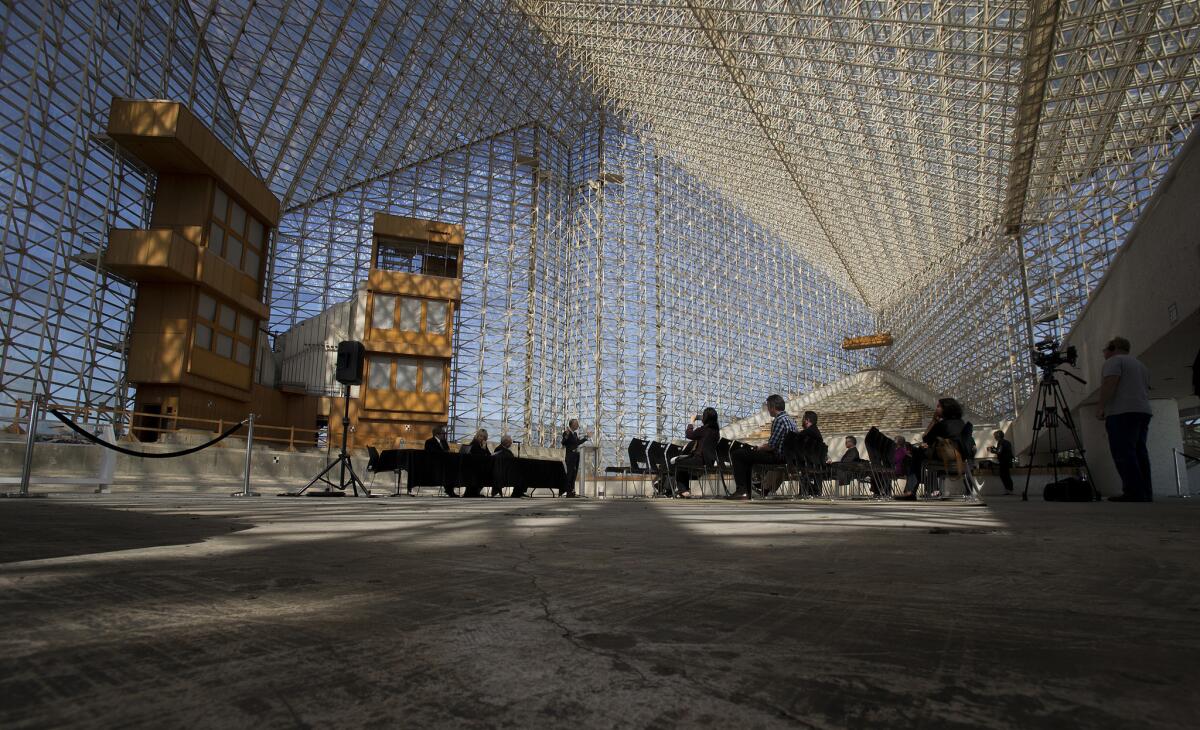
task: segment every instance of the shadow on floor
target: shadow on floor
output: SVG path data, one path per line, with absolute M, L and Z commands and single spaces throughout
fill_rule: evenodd
M 0 564 L 24 561 L 171 545 L 196 543 L 212 537 L 250 528 L 251 524 L 221 518 L 182 514 L 148 513 L 44 501 L 29 501 L 18 508 L 0 509 Z

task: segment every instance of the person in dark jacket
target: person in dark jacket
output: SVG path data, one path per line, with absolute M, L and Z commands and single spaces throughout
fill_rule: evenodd
M 470 444 L 463 449 L 468 457 L 463 469 L 467 472 L 467 484 L 464 493 L 464 497 L 482 497 L 482 486 L 484 477 L 488 475 L 491 469 L 491 453 L 487 445 L 488 432 L 481 428 L 477 432 Z
M 846 436 L 844 443 L 846 450 L 840 459 L 837 466 L 838 480 L 838 484 L 842 486 L 848 485 L 852 479 L 859 475 L 860 467 L 857 466 L 861 460 L 857 446 L 857 439 L 853 436 Z
M 818 426 L 818 413 L 810 410 L 803 414 L 799 436 L 799 450 L 802 455 L 806 473 L 805 477 L 801 481 L 801 488 L 803 493 L 809 496 L 820 496 L 822 489 L 822 478 L 821 473 L 824 468 L 827 452 L 827 447 Z
M 502 490 L 504 486 L 509 486 L 511 475 L 512 461 L 515 457 L 512 451 L 512 439 L 510 435 L 506 434 L 501 437 L 500 443 L 492 454 L 493 472 L 493 484 L 491 492 L 491 497 L 502 496 Z M 513 497 L 519 497 L 524 496 L 514 487 Z
M 587 434 L 579 434 L 579 424 L 578 419 L 571 419 L 568 424 L 568 429 L 562 433 L 561 443 L 565 450 L 566 481 L 565 489 L 561 490 L 559 496 L 571 498 L 578 496 L 575 491 L 575 484 L 580 462 L 579 446 L 588 441 Z
M 996 442 L 995 446 L 989 447 L 989 452 L 995 455 L 997 459 L 999 477 L 1004 487 L 1004 495 L 1011 495 L 1015 492 L 1011 475 L 1011 469 L 1013 462 L 1013 451 L 1011 443 L 1006 440 L 1002 431 L 998 430 L 993 433 Z
M 437 477 L 436 482 L 441 484 L 446 495 L 450 497 L 458 497 L 453 487 L 445 477 L 447 459 L 444 455 L 450 453 L 450 447 L 446 437 L 446 427 L 442 425 L 437 425 L 433 428 L 431 437 L 425 441 L 424 446 L 428 467 Z M 413 487 L 411 483 L 406 493 L 412 495 Z
M 910 455 L 912 472 L 921 476 L 925 464 L 932 461 L 936 456 L 935 449 L 939 439 L 947 439 L 959 450 L 959 440 L 965 426 L 962 407 L 956 399 L 947 397 L 938 400 L 933 417 L 921 439 L 923 443 L 914 447 Z M 916 483 L 914 482 L 910 490 L 907 485 L 904 493 L 896 498 L 912 500 L 916 498 Z M 940 496 L 936 491 L 929 496 Z
M 688 453 L 676 459 L 671 467 L 677 487 L 676 497 L 687 498 L 691 497 L 689 485 L 691 476 L 689 469 L 714 465 L 717 459 L 716 448 L 720 438 L 719 431 L 718 414 L 715 408 L 707 407 L 686 428 L 685 435 L 691 443 L 691 449 Z

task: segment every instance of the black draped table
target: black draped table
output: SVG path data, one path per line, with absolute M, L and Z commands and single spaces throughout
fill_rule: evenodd
M 389 449 L 380 453 L 375 472 L 405 470 L 408 474 L 408 488 L 426 486 L 444 487 L 451 490 L 461 485 L 469 491 L 495 486 L 512 488 L 519 493 L 538 488 L 545 488 L 560 491 L 566 487 L 566 471 L 563 461 L 522 457 L 506 457 L 458 452 L 433 452 L 420 449 Z

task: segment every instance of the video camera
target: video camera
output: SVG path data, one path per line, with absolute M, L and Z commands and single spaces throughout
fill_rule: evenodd
M 1033 361 L 1035 365 L 1045 371 L 1052 371 L 1060 365 L 1065 364 L 1074 367 L 1077 362 L 1077 351 L 1075 346 L 1069 346 L 1065 350 L 1060 349 L 1060 343 L 1052 337 L 1036 343 L 1034 347 Z

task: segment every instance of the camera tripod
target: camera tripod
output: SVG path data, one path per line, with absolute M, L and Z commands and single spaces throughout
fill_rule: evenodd
M 286 496 L 298 496 L 302 495 L 319 480 L 327 485 L 324 491 L 312 493 L 308 496 L 345 496 L 345 491 L 348 485 L 352 488 L 355 496 L 360 496 L 360 489 L 363 496 L 371 497 L 370 492 L 355 472 L 351 459 L 346 449 L 349 426 L 350 421 L 349 417 L 350 385 L 345 384 L 345 407 L 342 423 L 341 448 L 337 457 L 333 460 L 316 476 L 304 487 L 296 492 L 286 494 Z M 325 476 L 337 466 L 341 466 L 339 482 L 335 483 Z
M 1085 458 L 1085 451 L 1061 385 L 1056 377 L 1056 373 L 1060 373 L 1086 385 L 1086 381 L 1073 374 L 1054 367 L 1044 368 L 1042 377 L 1039 383 L 1030 452 L 1024 489 L 1022 495 L 1022 501 L 1028 501 L 1028 493 L 1031 474 L 1038 448 L 1038 440 L 1043 427 L 1047 432 L 1054 482 L 1058 482 L 1059 476 L 1057 457 L 1059 450 L 1058 428 L 1061 424 L 1067 428 L 1074 440 L 1075 448 L 1079 454 L 1087 481 L 1092 490 L 1093 500 L 1099 500 L 1100 496 L 1094 482 Z

